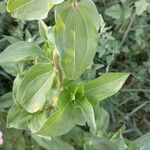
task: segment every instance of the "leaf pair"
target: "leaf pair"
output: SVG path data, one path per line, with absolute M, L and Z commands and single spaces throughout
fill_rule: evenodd
M 32 132 L 45 138 L 48 137 L 52 136 L 52 137 L 61 135 L 66 133 L 70 130 L 77 124 L 81 125 L 85 125 L 87 121 L 90 127 L 91 126 L 95 131 L 96 127 L 94 117 L 94 112 L 91 104 L 84 98 L 76 101 L 72 101 L 72 96 L 70 95 L 68 91 L 64 90 L 60 95 L 58 101 L 58 109 L 56 112 L 52 113 L 48 113 L 48 111 L 44 110 L 38 113 L 31 114 L 28 112 L 23 108 L 21 106 L 15 105 L 11 108 L 8 114 L 7 119 L 7 126 L 9 127 L 13 127 L 19 129 L 25 129 L 29 128 Z M 33 105 L 33 109 L 34 111 L 34 107 Z
M 95 5 L 91 0 L 82 0 L 78 2 L 65 1 L 56 7 L 55 14 L 56 23 L 54 32 L 55 36 L 55 43 L 58 51 L 60 55 L 62 68 L 66 78 L 70 80 L 74 80 L 80 77 L 91 63 L 98 47 L 98 39 L 99 37 L 98 32 L 100 25 L 100 17 Z M 38 20 L 42 19 L 46 17 L 50 7 L 54 5 L 62 2 L 63 0 L 54 1 L 52 0 L 22 0 L 24 1 L 16 0 L 9 0 L 7 7 L 8 11 L 12 14 L 12 16 L 19 19 L 30 20 L 36 19 Z M 43 27 L 45 26 L 41 21 L 40 26 L 40 31 L 44 39 L 49 40 L 47 36 L 49 30 Z M 44 28 L 44 32 L 42 32 L 43 30 Z M 42 24 L 42 28 L 41 27 Z
M 129 75 L 129 74 L 114 73 L 110 73 L 103 76 L 91 82 L 84 84 L 73 84 L 68 86 L 60 95 L 58 101 L 58 111 L 57 111 L 51 115 L 48 119 L 41 121 L 46 123 L 35 133 L 45 136 L 58 136 L 66 133 L 71 129 L 72 129 L 75 124 L 83 125 L 87 122 L 90 127 L 91 131 L 95 132 L 96 128 L 103 129 L 97 124 L 97 127 L 96 126 L 95 117 L 93 109 L 93 107 L 90 102 L 92 102 L 92 100 L 89 102 L 86 97 L 86 96 L 95 98 L 96 100 L 100 101 L 116 93 L 121 87 Z M 36 123 L 31 121 L 33 127 Z M 89 89 L 92 92 L 88 92 Z
M 94 112 L 91 104 L 85 99 L 76 100 L 72 100 L 72 97 L 67 90 L 64 90 L 60 95 L 58 101 L 58 109 L 56 112 L 52 113 L 50 117 L 46 118 L 47 117 L 43 117 L 40 119 L 40 123 L 39 123 L 33 119 L 32 118 L 29 124 L 29 126 L 30 130 L 35 133 L 44 136 L 50 136 L 55 137 L 53 136 L 58 136 L 62 135 L 66 133 L 73 128 L 76 124 L 83 125 L 85 125 L 87 121 L 88 123 L 88 124 L 94 128 L 96 128 L 95 122 L 94 119 Z M 44 122 L 40 128 L 40 126 L 39 124 Z M 42 114 L 38 116 L 39 118 L 40 116 L 41 118 Z M 38 126 L 38 128 L 35 127 Z
M 94 102 L 92 100 L 88 101 L 87 99 L 92 97 L 94 101 L 100 101 L 116 93 L 121 87 L 129 75 L 130 74 L 113 73 L 109 73 L 91 82 L 79 84 L 73 84 L 66 86 L 59 96 L 58 101 L 58 110 L 49 114 L 49 118 L 46 112 L 43 108 L 45 104 L 46 100 L 45 94 L 51 89 L 53 78 L 50 66 L 49 64 L 40 64 L 35 66 L 26 74 L 22 80 L 16 80 L 14 87 L 14 97 L 16 104 L 10 111 L 8 115 L 8 123 L 10 127 L 14 127 L 19 128 L 24 124 L 28 123 L 28 128 L 34 133 L 44 136 L 58 136 L 66 133 L 70 130 L 77 124 L 82 126 L 88 123 L 92 132 L 96 132 L 96 128 L 102 129 L 95 121 L 95 117 L 93 108 L 94 107 L 90 104 Z M 39 113 L 35 113 L 39 111 Z
M 31 118 L 33 117 L 32 114 L 42 110 L 47 100 L 47 93 L 51 91 L 50 90 L 52 86 L 54 77 L 53 66 L 49 63 L 45 64 L 39 64 L 35 66 L 32 67 L 25 76 L 21 79 L 18 74 L 18 76 L 15 80 L 13 90 L 13 97 L 15 101 L 15 104 L 9 111 L 7 119 L 7 123 L 9 127 L 13 127 L 18 129 L 22 129 L 27 128 L 27 121 Z

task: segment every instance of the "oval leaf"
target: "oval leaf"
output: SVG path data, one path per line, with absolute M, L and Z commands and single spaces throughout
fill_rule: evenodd
M 22 80 L 18 89 L 16 97 L 16 101 L 25 108 L 28 112 L 33 113 L 37 112 L 37 111 L 41 110 L 44 105 L 46 101 L 46 95 L 47 93 L 51 88 L 53 81 L 54 75 L 53 70 L 53 66 L 49 64 L 38 64 L 30 69 L 29 71 Z
M 81 75 L 86 69 L 90 64 L 93 59 L 94 56 L 98 45 L 98 30 L 100 23 L 100 18 L 98 12 L 94 3 L 90 0 L 81 0 L 80 2 L 73 4 L 69 2 L 65 2 L 60 5 L 56 8 L 56 17 L 55 36 L 55 40 L 56 46 L 61 58 L 62 67 L 67 79 L 76 79 L 81 76 Z
M 47 16 L 50 9 L 56 4 L 58 4 L 62 2 L 64 0 L 55 0 L 57 1 L 51 0 L 8 0 L 8 2 L 7 9 L 10 14 L 15 18 L 26 20 L 36 20 L 45 19 Z
M 0 65 L 11 63 L 17 63 L 17 62 L 25 60 L 25 59 L 29 60 L 36 59 L 34 58 L 41 56 L 39 57 L 44 57 L 44 54 L 39 46 L 34 43 L 23 41 L 19 42 L 17 42 L 7 47 L 0 55 Z

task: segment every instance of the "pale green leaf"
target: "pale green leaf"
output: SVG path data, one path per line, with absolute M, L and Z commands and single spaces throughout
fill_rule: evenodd
M 20 69 L 18 63 L 5 63 L 7 62 L 0 64 L 1 67 L 9 74 L 13 76 L 17 76 L 20 71 Z
M 48 116 L 50 115 L 49 111 L 43 110 L 43 111 L 33 114 L 32 113 L 32 117 L 29 121 L 28 119 L 28 128 L 32 131 L 30 132 L 35 133 L 39 131 L 39 129 L 41 129 L 43 125 L 44 125 L 47 120 Z M 47 140 L 51 140 L 51 137 L 49 136 L 36 135 Z
M 28 112 L 33 113 L 34 113 L 42 109 L 46 101 L 46 95 L 47 93 L 51 88 L 53 81 L 54 76 L 53 67 L 51 64 L 37 64 L 37 65 L 32 67 L 29 71 L 24 77 L 21 82 L 19 87 L 18 88 L 16 98 L 17 103 L 18 103 L 24 107 Z
M 12 92 L 8 92 L 10 93 L 7 93 L 4 95 L 0 97 L 0 108 L 4 108 L 3 109 L 11 107 L 13 104 L 13 96 Z
M 91 63 L 95 54 L 96 50 L 98 46 L 98 31 L 100 24 L 100 18 L 98 12 L 94 3 L 90 0 L 81 0 L 74 6 L 73 4 L 69 2 L 65 2 L 56 7 L 56 17 L 55 36 L 55 40 L 56 46 L 61 58 L 62 67 L 67 79 L 76 79 L 80 77 L 81 75 Z
M 58 100 L 58 111 L 54 112 L 47 120 L 45 124 L 43 126 L 36 134 L 46 136 L 59 136 L 66 133 L 70 130 L 72 129 L 75 124 L 74 113 L 74 108 L 71 104 L 71 97 L 69 93 L 65 91 L 63 91 L 60 96 Z
M 43 110 L 43 111 L 32 115 L 32 118 L 28 121 L 28 125 L 29 129 L 33 132 L 31 133 L 36 133 L 41 127 L 42 129 L 42 127 L 47 120 L 47 111 Z
M 58 136 L 62 135 L 66 133 L 70 130 L 76 125 L 74 124 L 85 125 L 86 123 L 87 122 L 91 128 L 92 132 L 96 130 L 96 125 L 94 116 L 94 112 L 92 106 L 86 99 L 87 98 L 78 99 L 74 99 L 74 97 L 69 91 L 65 90 L 60 94 L 60 96 L 58 100 L 58 111 L 54 112 L 47 120 L 46 123 L 45 121 L 45 117 L 44 120 L 41 122 L 45 122 L 45 124 L 41 127 L 43 128 L 38 127 L 39 131 L 36 132 L 36 134 L 44 136 Z M 35 124 L 37 123 L 33 123 L 34 126 L 33 127 L 35 130 Z
M 7 7 L 8 11 L 12 12 L 21 7 L 27 4 L 33 0 L 20 0 L 22 1 L 18 0 L 8 0 Z
M 10 63 L 16 63 L 20 61 L 27 60 L 25 59 L 30 60 L 35 59 L 37 57 L 44 57 L 44 54 L 39 46 L 34 43 L 22 41 L 18 42 L 17 42 L 7 47 L 0 55 L 0 66 L 1 64 L 3 65 Z
M 58 137 L 56 138 L 57 137 L 50 139 L 52 140 L 47 140 L 33 134 L 32 136 L 37 142 L 39 144 L 46 149 L 49 150 L 49 149 L 54 150 L 61 150 L 59 149 L 64 150 L 74 150 L 74 148 L 69 144 L 63 141 L 59 138 Z
M 10 42 L 9 43 L 13 44 L 20 41 L 22 40 L 13 36 L 3 35 L 6 40 Z
M 108 113 L 103 107 L 99 105 L 99 103 L 97 103 L 97 105 L 94 106 L 95 115 L 96 121 L 97 132 L 98 131 L 105 133 L 103 134 L 107 133 L 108 128 L 109 124 L 109 122 L 110 118 Z
M 79 123 L 82 122 L 84 123 L 87 122 L 89 126 L 91 131 L 94 132 L 96 131 L 96 124 L 95 120 L 94 111 L 92 106 L 89 101 L 85 98 L 78 100 L 75 104 L 75 109 L 79 109 L 80 110 L 79 113 L 76 113 L 76 118 L 80 117 L 79 118 Z
M 128 150 L 149 150 L 150 148 L 150 133 L 148 133 L 144 135 L 138 139 L 132 142 L 131 143 L 127 149 Z
M 37 20 L 46 18 L 48 14 L 49 10 L 50 9 L 54 6 L 52 5 L 47 5 L 49 4 L 49 0 L 23 0 L 23 2 L 22 2 L 19 0 L 9 0 L 8 3 L 7 9 L 9 12 L 14 18 L 28 20 Z
M 118 150 L 126 150 L 126 146 L 127 148 L 125 141 L 124 136 L 123 138 L 123 133 L 125 130 L 125 126 L 121 127 L 115 134 L 114 133 L 110 140 L 114 142 L 113 143 L 118 147 Z
M 84 86 L 82 82 L 77 84 L 78 83 L 68 85 L 67 90 L 71 93 L 71 97 L 73 101 L 73 106 L 75 110 L 76 114 L 75 112 L 75 118 L 77 118 L 77 120 L 76 124 L 83 125 L 87 122 L 90 127 L 90 130 L 93 132 L 97 131 L 96 130 L 96 124 L 94 115 L 94 111 L 92 106 L 90 102 L 85 98 L 84 93 Z
M 141 15 L 144 11 L 146 11 L 149 5 L 149 3 L 145 0 L 139 0 L 135 2 L 136 12 L 137 15 Z
M 31 117 L 31 115 L 27 112 L 20 106 L 14 105 L 9 111 L 7 117 L 7 127 L 11 128 L 22 129 L 27 129 L 27 122 Z
M 19 76 L 19 73 L 14 80 L 13 85 L 13 99 L 16 104 L 18 103 L 17 100 L 17 93 L 21 83 L 22 78 Z
M 84 150 L 119 150 L 114 143 L 106 139 L 102 138 L 96 138 L 94 139 L 93 139 L 87 143 L 86 143 L 84 148 L 86 149 Z
M 87 83 L 85 83 L 85 94 L 88 96 L 95 97 L 100 101 L 104 99 L 113 95 L 119 91 L 128 77 L 129 75 L 129 73 L 108 73 L 94 80 Z
M 39 31 L 42 38 L 47 41 L 48 39 L 48 28 L 46 24 L 41 20 L 39 22 L 38 20 L 39 27 Z
M 49 10 L 56 4 L 58 4 L 64 1 L 62 0 L 54 0 L 56 1 L 52 0 L 8 0 L 7 11 L 8 9 L 8 11 L 14 18 L 28 20 L 37 20 L 44 19 L 47 17 Z

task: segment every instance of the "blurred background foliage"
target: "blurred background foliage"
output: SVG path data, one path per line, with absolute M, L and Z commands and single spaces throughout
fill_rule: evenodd
M 92 66 L 82 77 L 86 79 L 93 79 L 107 72 L 131 72 L 131 75 L 124 87 L 119 93 L 103 102 L 104 108 L 108 111 L 110 118 L 109 132 L 114 132 L 116 131 L 125 124 L 126 128 L 123 136 L 129 139 L 133 140 L 150 131 L 150 0 L 93 0 L 95 3 L 100 13 L 101 21 L 100 37 L 99 41 L 100 45 L 95 56 Z M 9 75 L 3 68 L 0 68 L 0 130 L 2 130 L 4 135 L 4 146 L 0 148 L 0 149 L 13 150 L 32 149 L 37 150 L 42 148 L 36 144 L 28 132 L 14 130 L 5 128 L 6 117 L 9 107 L 13 104 L 11 90 L 12 92 L 12 85 L 14 78 L 11 74 L 15 73 L 17 68 L 11 67 L 11 71 Z M 14 42 L 27 40 L 37 42 L 35 43 L 41 44 L 42 40 L 39 35 L 37 21 L 32 21 L 28 22 L 15 20 L 6 12 L 6 0 L 0 0 L 0 52 L 4 50 L 9 45 Z M 71 144 L 76 145 L 77 149 L 79 149 L 81 144 L 83 131 L 78 129 L 73 129 L 64 139 L 69 140 Z M 55 24 L 53 11 L 50 12 L 48 17 L 45 21 L 48 26 L 52 26 Z M 70 140 L 70 134 L 74 135 L 74 139 Z

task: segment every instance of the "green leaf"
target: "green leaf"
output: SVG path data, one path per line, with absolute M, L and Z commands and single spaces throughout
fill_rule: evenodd
M 114 143 L 110 141 L 103 138 L 97 138 L 93 139 L 87 143 L 86 144 L 84 148 L 86 149 L 84 150 L 118 150 L 118 149 L 115 144 L 112 144 Z
M 135 2 L 136 12 L 137 15 L 141 15 L 145 10 L 146 12 L 147 7 L 148 9 L 149 3 L 145 0 L 140 0 Z
M 10 93 L 7 93 L 4 95 L 0 97 L 0 109 L 3 109 L 11 107 L 13 104 L 13 96 L 12 92 L 8 92 Z
M 49 0 L 23 0 L 21 3 L 20 0 L 9 0 L 8 3 L 7 9 L 8 11 L 14 18 L 28 20 L 37 20 L 46 18 L 49 10 L 48 4 L 49 2 Z
M 47 140 L 33 134 L 32 136 L 37 142 L 39 144 L 44 148 L 48 150 L 50 149 L 55 150 L 61 150 L 59 149 L 64 150 L 74 150 L 74 149 L 70 144 L 66 143 L 59 138 L 55 138 L 57 137 L 50 139 L 52 140 Z
M 150 146 L 150 141 L 149 143 L 150 139 L 150 133 L 148 133 L 144 135 L 138 139 L 132 142 L 131 143 L 127 149 L 128 150 L 149 150 Z
M 79 109 L 79 113 L 76 113 L 76 115 L 77 119 L 80 115 L 79 122 L 79 123 L 81 122 L 85 123 L 83 122 L 87 122 L 90 128 L 90 129 L 94 134 L 96 131 L 96 124 L 95 120 L 94 111 L 92 106 L 89 101 L 85 98 L 82 99 L 77 101 L 75 105 L 75 108 L 78 109 Z
M 32 131 L 30 132 L 35 133 L 39 131 L 45 123 L 47 120 L 48 116 L 50 116 L 50 114 L 49 110 L 45 110 L 44 108 L 44 110 L 34 114 L 32 114 L 32 119 L 31 117 L 28 121 L 28 128 Z M 39 135 L 35 134 L 38 136 L 42 138 L 47 140 L 51 140 L 51 136 L 47 136 Z
M 122 9 L 120 5 L 119 4 L 115 4 L 117 5 L 114 5 L 107 9 L 106 10 L 105 12 L 107 16 L 109 16 L 117 20 L 121 18 L 122 13 Z
M 27 4 L 33 0 L 20 0 L 22 1 L 18 0 L 8 0 L 7 7 L 8 10 L 12 11 L 12 12 L 21 7 Z
M 39 27 L 39 31 L 42 38 L 47 41 L 48 39 L 48 28 L 46 24 L 41 20 L 39 22 L 38 20 Z
M 74 113 L 74 108 L 71 104 L 71 96 L 66 90 L 61 93 L 59 98 L 58 101 L 58 111 L 54 112 L 47 120 L 43 127 L 39 129 L 39 131 L 35 134 L 46 136 L 59 136 L 66 133 L 71 129 L 72 129 L 75 124 Z
M 9 111 L 7 117 L 7 127 L 10 128 L 23 129 L 27 129 L 27 123 L 28 119 L 32 118 L 31 117 L 31 115 L 27 112 L 20 106 L 14 105 Z
M 72 100 L 74 100 L 73 102 L 73 106 L 76 111 L 76 114 L 75 112 L 76 117 L 74 118 L 78 118 L 76 124 L 83 125 L 87 122 L 90 127 L 92 132 L 95 132 L 96 130 L 96 124 L 94 115 L 94 111 L 92 106 L 90 102 L 85 98 L 84 93 L 84 87 L 83 83 L 77 83 L 79 84 L 75 83 L 76 84 L 71 83 L 73 84 L 68 85 L 67 89 L 71 94 Z
M 35 59 L 37 57 L 44 57 L 44 54 L 39 46 L 34 43 L 22 41 L 21 42 L 17 42 L 7 47 L 0 55 L 0 66 L 1 64 L 3 65 L 10 63 L 16 63 L 20 61 L 27 60 L 25 59 L 30 60 Z
M 28 119 L 28 128 L 33 132 L 31 133 L 36 133 L 41 127 L 42 129 L 42 127 L 45 123 L 47 120 L 47 114 L 48 116 L 47 111 L 44 110 L 40 112 L 32 115 L 32 117 L 29 121 Z M 47 137 L 49 140 L 50 137 L 51 136 Z M 46 138 L 45 136 L 44 138 Z
M 64 0 L 55 0 L 57 1 L 51 0 L 20 0 L 22 1 L 18 0 L 8 0 L 8 2 L 7 9 L 10 14 L 15 18 L 27 20 L 36 20 L 45 19 L 47 16 L 50 9 L 56 4 L 58 4 L 62 2 Z
M 125 141 L 123 137 L 123 133 L 125 130 L 125 126 L 121 127 L 115 134 L 114 133 L 110 140 L 113 141 L 114 145 L 115 143 L 118 148 L 118 150 L 126 150 L 126 145 Z
M 63 136 L 62 137 L 63 140 L 66 141 L 73 141 L 71 143 L 72 145 L 76 145 L 76 147 L 83 147 L 83 141 L 85 141 L 85 131 L 83 130 L 82 129 L 80 126 L 76 126 L 66 134 Z
M 94 108 L 95 114 L 97 131 L 104 132 L 102 133 L 106 134 L 108 129 L 109 123 L 110 118 L 108 113 L 103 107 L 99 105 L 99 102 Z
M 21 83 L 22 79 L 19 74 L 18 74 L 15 79 L 13 85 L 13 99 L 16 104 L 17 104 L 17 93 Z
M 85 98 L 84 93 L 84 86 L 82 82 L 80 83 L 73 83 L 75 84 L 71 83 L 72 84 L 68 85 L 67 89 L 71 94 L 71 95 L 73 102 L 73 106 L 75 110 L 76 114 L 75 112 L 75 118 L 77 118 L 77 120 L 76 124 L 81 125 L 85 125 L 86 123 L 87 122 L 90 127 L 91 131 L 94 132 L 96 131 L 96 126 L 94 114 L 93 108 L 90 102 Z
M 90 82 L 86 83 L 85 84 L 85 94 L 88 96 L 95 97 L 100 101 L 107 98 L 108 97 L 112 96 L 113 95 L 119 91 L 126 80 L 128 78 L 129 74 L 130 73 L 108 73 Z
M 55 36 L 55 40 L 56 46 L 61 58 L 61 63 L 65 74 L 67 79 L 71 79 L 70 80 L 79 78 L 86 69 L 90 64 L 92 61 L 97 49 L 98 45 L 98 31 L 100 24 L 100 18 L 97 10 L 95 4 L 91 1 L 93 0 L 82 0 L 75 4 L 75 7 L 72 3 L 68 2 L 65 2 L 56 7 L 56 17 Z
M 45 124 L 40 128 L 38 127 L 37 129 L 41 129 L 35 133 L 43 136 L 58 136 L 62 135 L 66 133 L 70 130 L 76 125 L 74 124 L 85 125 L 86 123 L 87 122 L 91 128 L 92 132 L 96 130 L 96 126 L 95 122 L 94 113 L 92 106 L 86 99 L 87 98 L 78 99 L 74 99 L 74 95 L 73 97 L 67 90 L 64 90 L 60 95 L 60 96 L 58 100 L 58 111 L 54 112 L 47 120 L 46 123 L 44 120 L 41 122 L 45 122 Z M 35 123 L 33 123 L 34 126 L 37 124 Z
M 19 66 L 15 63 L 5 63 L 7 62 L 0 64 L 0 65 L 7 73 L 12 75 L 13 76 L 17 76 L 17 75 L 20 71 Z
M 37 65 L 32 67 L 29 71 L 23 78 L 17 91 L 16 98 L 17 103 L 23 106 L 28 112 L 33 113 L 34 113 L 42 109 L 46 101 L 46 95 L 47 93 L 51 88 L 53 81 L 54 76 L 53 67 L 51 64 L 37 64 Z
M 48 42 L 50 42 L 49 38 L 48 41 L 45 42 L 44 47 L 44 51 L 48 60 L 51 62 L 53 61 L 53 53 L 55 49 L 55 45 L 51 43 Z

